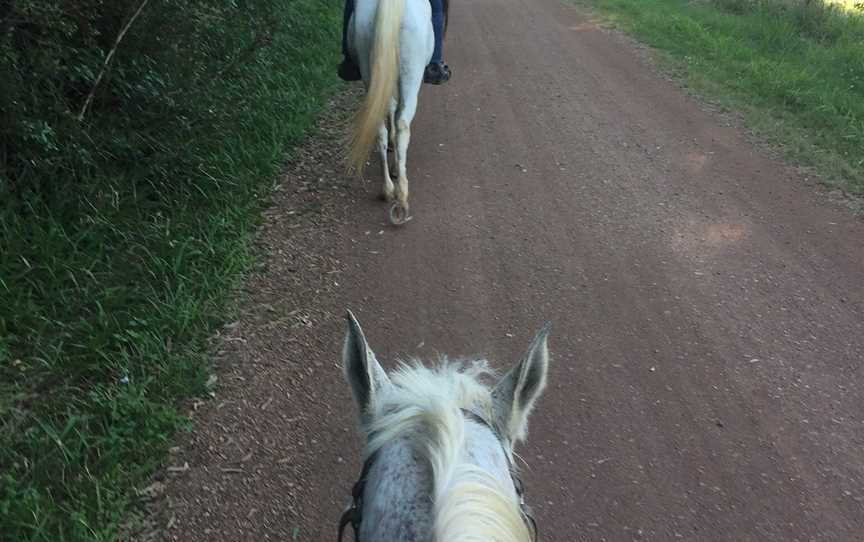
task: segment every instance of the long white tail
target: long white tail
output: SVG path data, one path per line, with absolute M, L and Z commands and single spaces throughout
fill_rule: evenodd
M 354 118 L 348 161 L 348 165 L 355 168 L 358 172 L 362 172 L 369 153 L 376 139 L 380 125 L 384 121 L 391 100 L 396 92 L 399 70 L 399 48 L 400 28 L 404 10 L 405 0 L 379 0 L 374 26 L 372 50 L 370 56 L 371 75 L 367 92 L 363 103 Z

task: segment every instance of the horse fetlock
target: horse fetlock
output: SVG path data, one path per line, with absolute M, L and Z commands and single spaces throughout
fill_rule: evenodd
M 399 200 L 403 205 L 407 205 L 408 195 L 409 194 L 407 177 L 401 175 L 398 180 L 397 191 L 397 196 Z
M 395 197 L 395 185 L 389 177 L 385 179 L 383 186 L 382 196 L 388 203 L 394 201 Z

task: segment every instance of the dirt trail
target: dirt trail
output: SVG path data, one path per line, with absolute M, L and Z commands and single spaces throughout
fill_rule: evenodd
M 380 357 L 389 361 L 396 355 L 485 354 L 501 368 L 516 360 L 538 325 L 553 320 L 551 384 L 532 421 L 531 434 L 521 453 L 530 467 L 524 478 L 545 540 L 856 540 L 864 534 L 864 374 L 864 223 L 825 201 L 798 172 L 750 144 L 745 135 L 653 71 L 627 41 L 597 28 L 583 13 L 552 0 L 477 0 L 454 4 L 446 52 L 455 78 L 443 88 L 424 88 L 409 158 L 414 221 L 399 230 L 382 225 L 386 208 L 375 198 L 380 184 L 340 178 L 328 133 L 291 167 L 261 236 L 269 261 L 250 283 L 246 313 L 225 333 L 221 392 L 194 414 L 198 427 L 171 459 L 190 470 L 168 476 L 166 496 L 157 519 L 169 540 L 333 540 L 339 514 L 359 469 L 352 406 L 337 367 L 344 307 L 355 309 Z

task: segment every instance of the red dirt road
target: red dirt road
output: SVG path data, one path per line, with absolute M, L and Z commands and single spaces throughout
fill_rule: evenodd
M 598 540 L 862 540 L 864 531 L 864 222 L 827 200 L 799 172 L 751 144 L 743 132 L 704 108 L 652 69 L 625 39 L 598 29 L 584 13 L 553 0 L 479 0 L 454 3 L 446 54 L 455 78 L 444 87 L 424 87 L 409 156 L 413 221 L 398 230 L 382 224 L 385 214 L 373 163 L 370 184 L 340 177 L 331 136 L 316 140 L 290 169 L 262 234 L 268 264 L 250 281 L 245 313 L 227 332 L 220 355 L 224 365 L 217 397 L 193 413 L 197 425 L 170 462 L 190 469 L 168 475 L 166 496 L 156 518 L 167 540 L 335 540 L 336 523 L 359 469 L 353 407 L 337 366 L 345 307 L 355 309 L 380 357 L 389 364 L 396 355 L 485 354 L 501 369 L 515 362 L 542 321 L 553 321 L 551 384 L 535 414 L 524 456 L 526 487 L 545 541 Z

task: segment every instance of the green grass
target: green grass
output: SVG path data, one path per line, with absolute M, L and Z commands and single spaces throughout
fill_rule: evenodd
M 731 109 L 743 112 L 751 129 L 761 137 L 779 145 L 789 156 L 803 164 L 815 167 L 828 184 L 854 194 L 864 194 L 864 11 L 795 0 L 575 0 L 581 4 L 590 6 L 642 41 L 663 52 L 669 67 L 681 76 L 695 92 Z
M 178 400 L 207 392 L 207 338 L 230 313 L 232 293 L 254 259 L 251 240 L 273 180 L 285 158 L 286 147 L 299 141 L 338 84 L 335 73 L 341 7 L 338 3 L 313 0 L 282 1 L 285 24 L 271 36 L 272 42 L 223 77 L 210 80 L 197 91 L 195 111 L 209 112 L 212 118 L 186 123 L 183 131 L 175 130 L 174 118 L 164 120 L 170 130 L 158 133 L 161 151 L 151 155 L 130 149 L 141 161 L 115 159 L 89 172 L 97 189 L 79 190 L 73 183 L 60 190 L 73 205 L 58 205 L 32 200 L 0 208 L 0 539 L 14 541 L 114 540 L 136 487 L 163 461 L 174 432 L 186 425 L 178 407 Z

